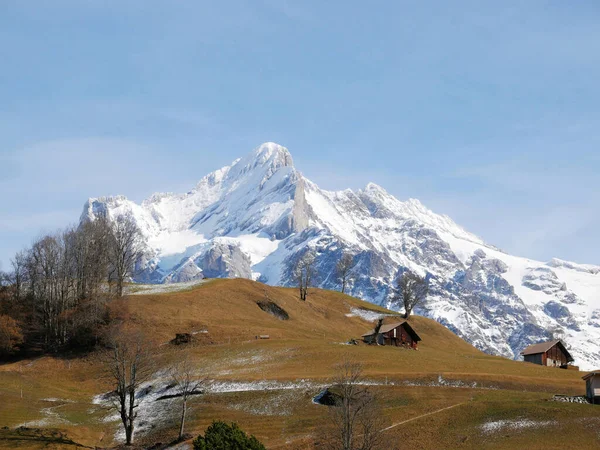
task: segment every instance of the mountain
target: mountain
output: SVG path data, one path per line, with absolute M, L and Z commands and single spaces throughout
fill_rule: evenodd
M 339 287 L 334 267 L 343 251 L 353 254 L 355 278 L 349 288 L 351 294 L 388 307 L 394 281 L 400 272 L 408 269 L 429 277 L 431 289 L 428 300 L 416 312 L 438 321 L 483 351 L 515 358 L 529 344 L 556 337 L 563 337 L 580 367 L 590 369 L 600 366 L 600 266 L 585 265 L 554 259 L 546 263 L 509 255 L 465 230 L 446 216 L 435 214 L 416 200 L 400 201 L 372 182 L 362 190 L 325 191 L 304 177 L 294 166 L 292 157 L 287 149 L 275 143 L 265 143 L 250 154 L 206 176 L 187 194 L 155 194 L 139 205 L 122 196 L 90 198 L 84 207 L 81 220 L 92 220 L 101 214 L 113 218 L 126 214 L 133 217 L 142 231 L 147 247 L 146 255 L 139 261 L 135 281 L 155 283 L 183 282 L 206 277 L 237 277 L 250 278 L 273 285 L 293 285 L 293 267 L 296 260 L 307 251 L 316 251 L 317 286 L 332 289 Z

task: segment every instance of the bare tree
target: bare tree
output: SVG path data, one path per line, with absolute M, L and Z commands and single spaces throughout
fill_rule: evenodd
M 11 261 L 12 269 L 12 275 L 14 286 L 15 299 L 18 303 L 20 301 L 23 294 L 23 287 L 27 279 L 27 274 L 26 270 L 27 264 L 27 254 L 23 251 L 19 251 Z
M 152 355 L 141 334 L 120 332 L 112 337 L 111 347 L 103 357 L 105 369 L 115 388 L 112 394 L 113 405 L 119 413 L 125 432 L 127 446 L 132 443 L 138 404 L 136 400 L 136 394 L 144 382 L 148 381 L 153 372 L 154 366 Z
M 392 299 L 392 303 L 398 306 L 403 306 L 405 311 L 404 316 L 407 320 L 410 316 L 413 309 L 424 301 L 428 295 L 429 289 L 427 279 L 409 271 L 405 271 L 397 279 L 394 295 Z
M 76 299 L 74 293 L 75 279 L 72 272 L 73 262 L 73 253 L 65 233 L 55 233 L 57 234 L 44 236 L 36 241 L 28 253 L 27 262 L 27 274 L 30 296 L 33 300 L 33 307 L 36 324 L 40 328 L 43 345 L 46 349 L 55 351 L 67 342 L 69 335 L 69 322 L 65 318 L 66 313 L 76 305 Z
M 123 295 L 123 286 L 126 279 L 132 275 L 136 262 L 142 254 L 142 238 L 140 230 L 132 217 L 124 215 L 110 221 L 110 228 L 109 247 L 108 256 L 110 265 L 109 276 L 109 280 L 116 281 L 116 293 L 119 298 Z
M 294 277 L 298 286 L 301 301 L 306 301 L 308 294 L 308 290 L 311 285 L 314 274 L 315 256 L 312 251 L 308 251 L 298 259 L 294 268 Z
M 200 394 L 202 385 L 204 380 L 198 376 L 192 364 L 186 359 L 174 366 L 171 372 L 171 376 L 178 396 L 180 396 L 182 400 L 182 407 L 179 434 L 179 440 L 182 440 L 184 435 L 184 428 L 187 410 L 187 402 L 190 396 Z
M 377 426 L 380 417 L 380 413 L 375 396 L 368 387 L 364 385 L 362 375 L 363 369 L 360 363 L 347 359 L 335 366 L 334 387 L 336 397 L 335 404 L 330 409 L 330 422 L 333 427 L 333 431 L 327 444 L 333 450 L 374 450 L 382 448 L 382 435 Z
M 91 221 L 87 221 L 79 225 L 79 227 L 71 232 L 71 244 L 74 248 L 75 270 L 77 282 L 77 298 L 81 300 L 85 298 L 90 299 L 96 299 L 101 296 L 102 286 L 106 280 L 109 267 L 108 261 L 110 240 L 112 230 L 109 223 L 106 218 L 101 217 Z
M 339 260 L 336 265 L 336 270 L 338 278 L 341 284 L 341 292 L 344 294 L 348 283 L 352 279 L 354 274 L 352 270 L 353 262 L 353 258 L 350 253 L 344 252 Z

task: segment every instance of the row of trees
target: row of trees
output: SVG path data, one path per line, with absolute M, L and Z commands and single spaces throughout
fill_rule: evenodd
M 16 254 L 11 261 L 11 271 L 0 274 L 0 318 L 0 346 L 0 350 L 9 351 L 24 343 L 31 348 L 38 348 L 45 351 L 56 351 L 68 345 L 85 346 L 97 340 L 99 327 L 106 319 L 106 302 L 111 297 L 122 296 L 124 283 L 132 274 L 134 266 L 142 251 L 142 237 L 134 221 L 130 217 L 122 216 L 113 221 L 101 218 L 36 239 L 30 247 Z
M 297 259 L 293 269 L 293 277 L 299 290 L 299 296 L 302 301 L 306 301 L 309 289 L 312 285 L 316 272 L 316 256 L 314 252 L 309 250 Z M 355 277 L 353 257 L 350 253 L 343 252 L 336 265 L 335 273 L 341 287 L 341 292 L 345 293 L 349 284 Z
M 296 261 L 293 270 L 293 277 L 299 290 L 299 296 L 302 301 L 306 301 L 309 289 L 311 287 L 316 274 L 316 255 L 313 251 L 309 250 L 299 257 Z M 335 273 L 336 277 L 340 284 L 342 293 L 345 293 L 349 284 L 355 277 L 353 257 L 350 253 L 343 252 L 336 265 Z
M 402 270 L 396 280 L 391 299 L 393 305 L 397 307 L 403 307 L 405 312 L 405 319 L 411 315 L 414 308 L 423 303 L 427 296 L 429 291 L 429 284 L 427 278 L 407 270 Z M 315 253 L 311 251 L 307 251 L 297 259 L 294 268 L 293 275 L 299 290 L 299 297 L 301 301 L 306 301 L 316 270 L 316 258 Z M 345 292 L 348 286 L 354 279 L 356 275 L 354 268 L 354 261 L 352 255 L 347 252 L 343 252 L 336 265 L 336 278 L 340 285 L 342 294 Z

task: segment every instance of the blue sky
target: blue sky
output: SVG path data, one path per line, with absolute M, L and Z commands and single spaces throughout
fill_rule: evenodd
M 289 148 L 300 171 L 325 189 L 358 188 L 373 180 L 401 199 L 417 198 L 436 212 L 448 214 L 461 225 L 510 253 L 545 260 L 554 257 L 600 264 L 600 26 L 600 4 L 596 1 L 420 1 L 300 1 L 272 0 L 207 2 L 183 1 L 2 0 L 0 10 L 0 262 L 6 270 L 10 256 L 41 233 L 76 221 L 87 197 L 121 193 L 139 201 L 156 191 L 188 191 L 203 175 L 242 156 L 264 141 L 275 141 Z

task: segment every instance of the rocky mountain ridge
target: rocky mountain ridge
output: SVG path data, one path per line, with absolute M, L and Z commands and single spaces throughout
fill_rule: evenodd
M 417 312 L 435 319 L 484 351 L 516 358 L 525 345 L 554 337 L 563 337 L 582 369 L 600 367 L 600 267 L 580 264 L 554 259 L 546 263 L 508 255 L 460 227 L 448 217 L 433 213 L 417 200 L 400 201 L 372 182 L 361 190 L 325 191 L 306 178 L 295 168 L 289 151 L 276 143 L 264 143 L 250 154 L 206 176 L 186 194 L 155 194 L 139 205 L 122 196 L 88 199 L 80 220 L 92 220 L 101 214 L 113 218 L 124 214 L 133 217 L 142 231 L 147 247 L 146 256 L 139 262 L 136 281 L 159 283 L 183 282 L 205 277 L 247 277 L 275 285 L 293 285 L 293 263 L 308 250 L 316 252 L 317 286 L 332 289 L 340 287 L 334 268 L 343 250 L 352 253 L 355 278 L 350 284 L 349 293 L 377 304 L 388 305 L 394 280 L 402 270 L 410 269 L 428 277 L 432 285 L 429 299 Z

